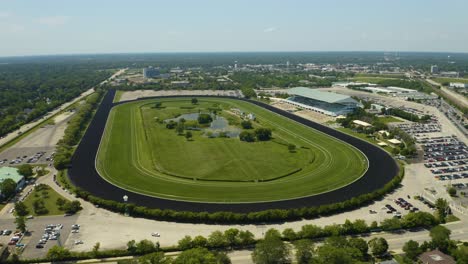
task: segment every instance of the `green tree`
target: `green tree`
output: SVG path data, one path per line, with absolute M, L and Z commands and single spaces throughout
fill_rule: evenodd
M 438 225 L 438 226 L 433 227 L 430 231 L 430 236 L 432 240 L 433 245 L 437 248 L 438 248 L 442 251 L 447 252 L 448 247 L 449 245 L 451 232 L 450 230 L 443 226 Z
M 247 230 L 243 230 L 239 232 L 239 236 L 240 242 L 242 245 L 250 245 L 254 243 L 255 241 L 254 234 Z
M 294 245 L 296 249 L 296 253 L 295 255 L 297 263 L 302 264 L 307 264 L 312 262 L 313 257 L 314 245 L 312 241 L 306 239 L 302 239 L 295 242 Z
M 450 210 L 448 202 L 444 199 L 442 198 L 438 198 L 435 203 L 435 206 L 437 210 L 437 214 L 440 222 L 441 221 L 443 224 L 445 221 L 445 219 Z
M 357 249 L 343 248 L 338 248 L 331 245 L 326 244 L 317 248 L 315 260 L 314 261 L 321 264 L 332 264 L 330 263 L 337 264 L 353 264 L 358 261 L 354 260 L 351 254 L 353 250 L 357 251 Z
M 161 102 L 156 102 L 154 106 L 156 108 L 161 108 L 162 104 Z
M 192 240 L 193 239 L 189 236 L 187 235 L 182 238 L 182 239 L 178 241 L 178 245 L 179 249 L 184 250 L 185 250 L 189 249 L 193 247 Z
M 164 252 L 154 252 L 156 253 L 151 253 L 143 256 L 138 259 L 138 263 L 141 264 L 171 264 L 172 262 L 171 258 L 165 256 Z
M 241 123 L 241 127 L 244 129 L 252 129 L 252 125 L 251 121 L 245 120 L 244 119 Z
M 82 209 L 81 204 L 78 200 L 75 200 L 71 202 L 66 202 L 62 209 L 64 209 L 66 213 L 74 214 L 80 210 Z
M 456 196 L 457 192 L 457 191 L 454 187 L 450 186 L 452 187 L 447 188 L 447 193 L 448 191 L 449 195 L 453 197 Z
M 374 257 L 378 257 L 382 256 L 387 253 L 388 248 L 388 244 L 386 240 L 384 238 L 378 237 L 380 238 L 374 238 L 369 241 L 368 244 L 372 254 Z
M 415 241 L 411 240 L 408 240 L 404 245 L 402 249 L 405 253 L 406 257 L 412 260 L 416 260 L 416 259 L 422 252 L 419 246 L 419 243 Z
M 176 133 L 179 135 L 183 134 L 185 129 L 185 127 L 183 123 L 179 122 L 176 127 Z
M 238 235 L 239 235 L 239 230 L 235 228 L 231 228 L 224 231 L 224 236 L 227 242 L 227 244 L 231 246 L 231 247 L 239 244 L 240 243 Z
M 466 245 L 460 245 L 455 251 L 454 249 L 453 255 L 456 259 L 457 260 L 457 264 L 461 264 L 468 263 L 468 246 Z
M 296 145 L 292 144 L 288 144 L 288 148 L 289 152 L 295 152 L 296 148 Z
M 133 254 L 135 253 L 137 248 L 136 245 L 136 241 L 134 240 L 130 240 L 132 241 L 128 241 L 127 244 L 127 251 Z
M 16 228 L 19 230 L 24 233 L 26 230 L 26 220 L 24 216 L 18 216 L 15 218 Z
M 271 139 L 272 133 L 271 129 L 265 128 L 257 128 L 255 131 L 256 138 L 260 141 L 266 141 Z
M 212 115 L 206 114 L 199 114 L 198 118 L 197 119 L 198 123 L 201 124 L 208 124 L 212 122 L 213 120 L 211 116 Z
M 198 103 L 198 99 L 196 98 L 192 98 L 191 101 L 192 104 L 196 105 Z
M 195 249 L 190 249 L 183 252 L 177 256 L 173 263 L 176 264 L 188 264 L 186 263 L 193 264 L 217 264 L 217 259 L 215 255 L 211 252 L 205 248 L 193 248 Z
M 14 180 L 7 178 L 0 183 L 0 191 L 1 195 L 5 198 L 8 198 L 15 194 L 16 190 L 16 186 L 17 186 Z
M 208 244 L 208 240 L 204 237 L 200 235 L 199 235 L 195 237 L 194 237 L 192 241 L 193 248 L 194 247 L 206 247 Z
M 296 240 L 297 239 L 297 235 L 295 231 L 291 228 L 287 228 L 283 230 L 282 235 L 284 238 L 290 241 Z
M 350 247 L 358 249 L 361 252 L 362 256 L 366 256 L 368 253 L 368 246 L 367 242 L 363 239 L 362 238 L 358 238 L 352 237 L 354 238 L 350 238 L 348 242 Z
M 14 208 L 15 208 L 15 212 L 17 216 L 21 216 L 23 217 L 28 215 L 29 213 L 29 211 L 27 207 L 23 202 L 19 201 L 20 202 L 16 202 Z
M 290 262 L 289 249 L 288 247 L 281 239 L 278 231 L 274 230 L 268 230 L 266 234 L 264 239 L 259 241 L 256 245 L 255 249 L 252 254 L 252 259 L 254 263 L 259 264 L 281 264 Z
M 27 178 L 31 177 L 33 174 L 33 169 L 31 165 L 29 164 L 23 164 L 18 167 L 18 173 Z
M 255 134 L 251 132 L 247 131 L 243 131 L 239 134 L 239 138 L 241 141 L 250 142 L 254 142 L 255 140 Z
M 208 244 L 210 247 L 217 248 L 223 247 L 228 245 L 228 243 L 225 236 L 224 235 L 221 231 L 215 231 L 211 233 L 208 238 Z
M 394 230 L 401 229 L 402 225 L 400 220 L 397 218 L 390 218 L 383 220 L 381 223 L 381 228 L 386 231 L 390 231 Z
M 142 254 L 147 253 L 153 252 L 156 250 L 156 246 L 155 245 L 152 241 L 145 239 L 143 240 L 142 240 L 136 244 L 136 253 Z
M 98 257 L 99 253 L 100 246 L 100 242 L 98 242 L 93 246 L 92 253 L 94 257 Z
M 185 138 L 188 140 L 191 140 L 193 136 L 192 132 L 191 131 L 187 131 L 185 134 Z
M 47 253 L 47 258 L 51 259 L 53 261 L 62 260 L 67 258 L 71 256 L 71 252 L 67 249 L 63 247 L 56 245 L 49 249 L 49 250 Z

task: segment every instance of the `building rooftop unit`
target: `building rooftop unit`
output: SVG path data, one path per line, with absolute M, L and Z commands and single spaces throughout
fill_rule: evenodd
M 19 174 L 18 169 L 13 167 L 0 167 L 0 182 L 2 182 L 6 179 L 11 179 L 15 181 L 16 183 L 20 182 L 23 178 L 23 176 Z
M 357 104 L 358 102 L 350 97 L 345 95 L 329 92 L 317 91 L 319 90 L 312 89 L 305 87 L 296 87 L 288 90 L 288 93 L 293 95 L 297 95 L 308 98 L 333 104 L 341 104 L 352 103 Z

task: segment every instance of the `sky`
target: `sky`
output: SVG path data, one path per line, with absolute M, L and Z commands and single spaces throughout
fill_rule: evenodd
M 17 56 L 63 54 L 169 52 L 222 52 L 245 51 L 423 51 L 468 52 L 468 0 L 274 0 L 126 0 L 0 0 L 0 56 Z

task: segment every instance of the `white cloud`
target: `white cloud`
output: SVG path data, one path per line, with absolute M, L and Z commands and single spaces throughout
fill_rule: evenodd
M 49 16 L 47 17 L 42 17 L 38 19 L 38 22 L 41 24 L 51 26 L 60 26 L 65 24 L 69 21 L 70 17 L 66 16 Z
M 275 27 L 271 27 L 264 29 L 263 32 L 268 33 L 270 33 L 275 31 L 278 29 Z

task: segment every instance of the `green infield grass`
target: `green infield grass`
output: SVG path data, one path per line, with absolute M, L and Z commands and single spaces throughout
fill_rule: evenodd
M 199 98 L 197 104 L 191 104 L 191 98 L 165 98 L 132 102 L 116 106 L 110 113 L 96 160 L 96 166 L 101 176 L 111 183 L 125 189 L 152 196 L 177 200 L 230 203 L 231 202 L 248 202 L 271 201 L 290 199 L 313 195 L 334 190 L 351 183 L 361 177 L 368 168 L 368 161 L 360 151 L 346 143 L 250 103 L 231 99 L 211 98 Z M 242 131 L 254 131 L 259 128 L 267 128 L 272 130 L 272 138 L 267 141 L 244 142 L 236 135 Z M 178 134 L 175 129 L 167 129 L 167 124 L 171 119 L 184 117 L 185 121 L 183 125 L 186 129 Z M 239 123 L 247 117 L 239 115 L 239 111 L 248 114 L 254 114 L 256 118 L 252 123 L 253 129 L 243 129 Z M 215 121 L 210 124 L 201 125 L 194 117 L 200 113 L 210 113 Z M 192 134 L 191 138 L 185 137 L 188 132 Z M 293 150 L 287 147 L 294 144 Z M 223 133 L 232 136 L 224 137 Z M 156 103 L 162 104 L 156 108 Z

